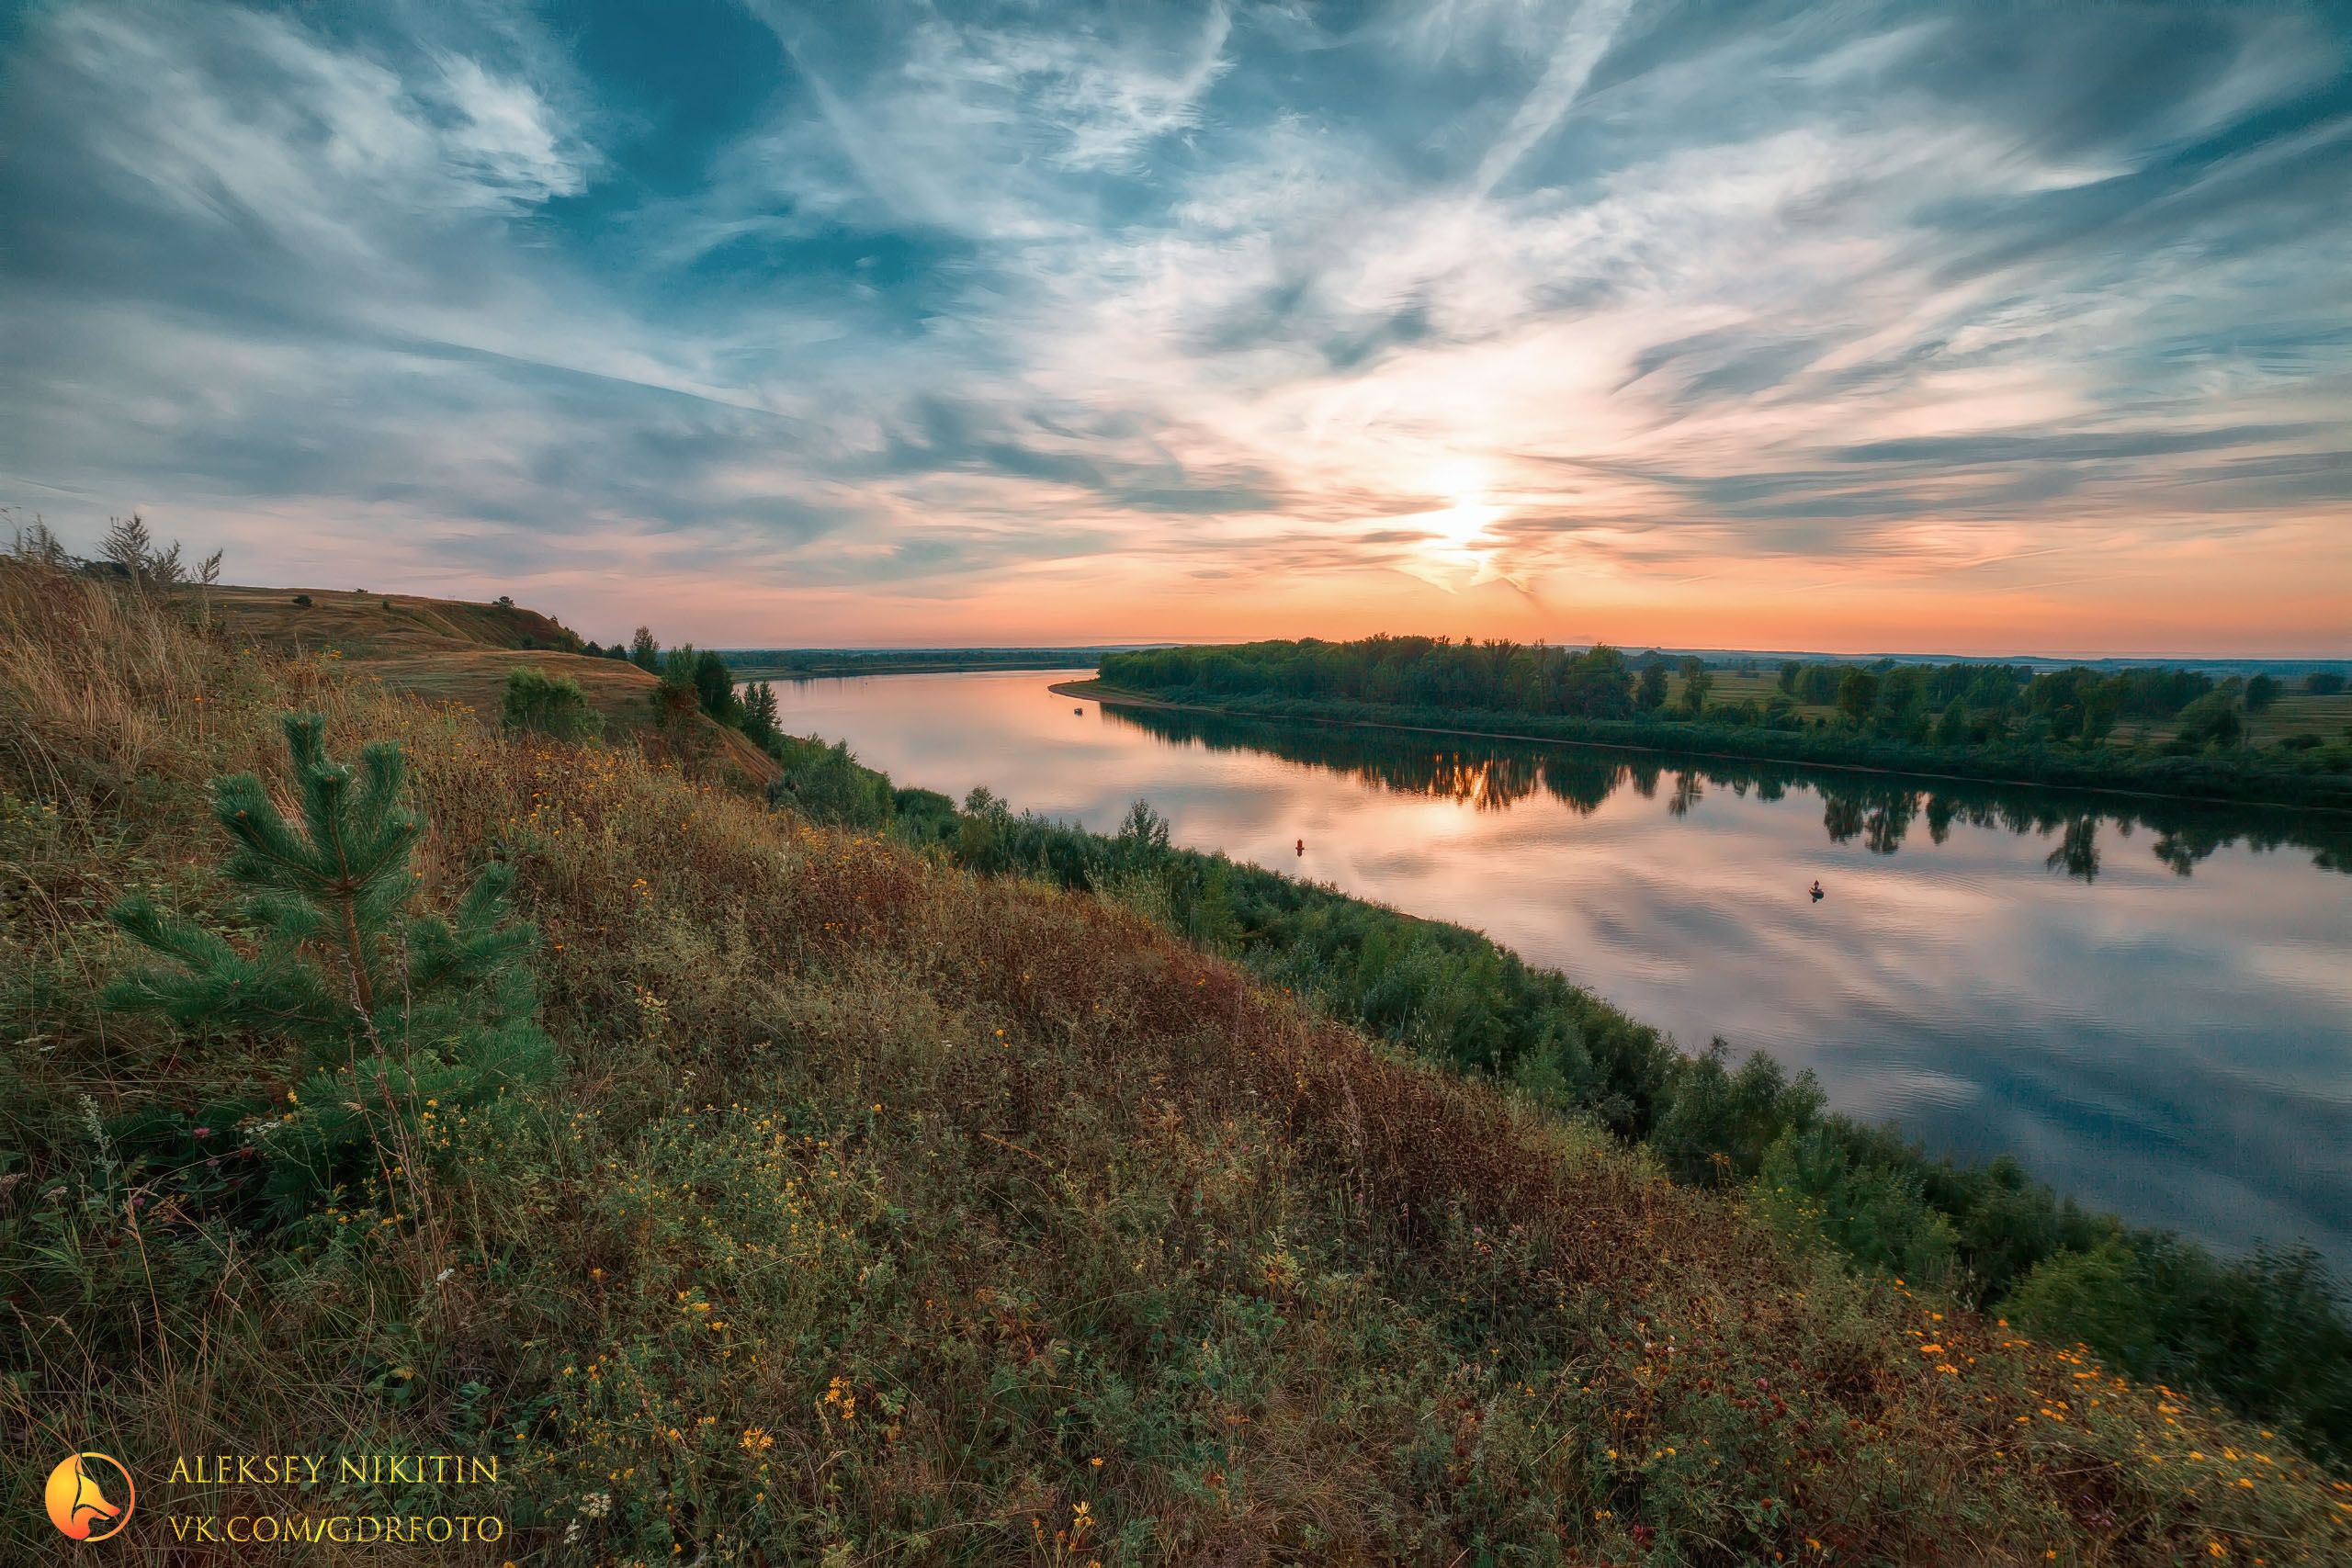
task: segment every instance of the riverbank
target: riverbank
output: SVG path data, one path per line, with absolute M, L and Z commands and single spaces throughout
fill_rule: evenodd
M 2118 783 L 2113 765 L 2039 755 L 2030 760 L 1993 754 L 1973 758 L 1940 749 L 1920 749 L 1894 761 L 1854 761 L 1837 740 L 1813 732 L 1727 729 L 1724 726 L 1498 715 L 1460 724 L 1417 721 L 1414 710 L 1306 699 L 1243 697 L 1213 702 L 1161 696 L 1115 685 L 1098 678 L 1053 683 L 1051 692 L 1114 706 L 1197 713 L 1238 719 L 1378 729 L 1456 738 L 1677 754 L 1736 761 L 1774 761 L 1855 773 L 2057 788 L 2097 794 L 2339 813 L 2352 812 L 2352 781 L 2326 775 L 2219 773 L 2205 766 L 2165 767 L 2154 759 L 2138 782 Z
M 2273 1092 L 2268 1070 L 2308 1059 L 2292 1029 L 2267 1040 L 2243 1031 L 2245 1012 L 2326 1026 L 2249 953 L 2243 967 L 2214 951 L 2180 899 L 2134 892 L 2148 872 L 2183 880 L 2191 902 L 2227 920 L 2245 897 L 2211 901 L 2255 857 L 2209 859 L 2246 828 L 2216 808 L 2155 799 L 2112 824 L 2063 794 L 1825 775 L 1808 785 L 1777 764 L 1543 758 L 1374 730 L 1309 732 L 1386 742 L 1383 754 L 1279 745 L 1262 725 L 1148 707 L 1105 725 L 1044 683 L 961 678 L 842 694 L 790 716 L 789 724 L 874 747 L 928 784 L 999 785 L 1012 800 L 1093 803 L 1081 826 L 1010 812 L 989 791 L 960 808 L 928 790 L 864 792 L 897 807 L 856 824 L 924 845 L 987 875 L 1035 876 L 1078 892 L 1114 895 L 1385 1042 L 1470 1075 L 1509 1083 L 1560 1114 L 1595 1121 L 1658 1153 L 1678 1179 L 1731 1188 L 1791 1170 L 1775 1188 L 1804 1192 L 1827 1235 L 1860 1264 L 1960 1292 L 2015 1320 L 2088 1269 L 2108 1303 L 2058 1329 L 2177 1385 L 2233 1386 L 2242 1399 L 2263 1379 L 2199 1363 L 2237 1331 L 2221 1326 L 2296 1313 L 2223 1304 L 2278 1284 L 2328 1294 L 2321 1260 L 2278 1249 L 2245 1257 L 2253 1237 L 2340 1239 L 2323 1186 L 2238 1141 L 2251 1118 L 2283 1149 L 2331 1130 L 2332 1083 L 2307 1076 L 2308 1097 Z M 2279 942 L 2301 940 L 2293 923 L 2267 923 L 2279 908 L 2339 908 L 2341 846 L 2295 840 L 2317 863 L 2246 917 Z M 2139 1227 L 2099 1212 L 2118 1202 L 2109 1170 L 2136 1171 L 2200 1209 L 2196 1224 L 2222 1257 L 2170 1234 L 2177 1209 L 2135 1198 Z M 1968 866 L 1966 885 L 1898 875 L 1883 858 L 1917 830 L 1915 852 Z M 2292 1200 L 2216 1223 L 2199 1176 Z M 2099 878 L 2102 898 L 2168 910 L 2165 925 L 2100 914 L 2052 884 Z M 1188 851 L 1157 838 L 1146 813 L 1122 828 L 1102 806 L 1145 794 L 1181 823 Z M 1829 850 L 1841 875 L 1804 854 L 1780 859 L 1749 829 L 1771 819 Z M 1781 1054 L 1693 1063 L 1657 1026 L 1675 1022 L 1679 1039 Z M 2290 840 L 2263 833 L 2304 820 L 2285 813 L 2234 813 L 2254 820 L 2248 845 L 2265 852 Z M 2012 861 L 2023 905 L 1987 896 L 1988 853 Z M 2006 908 L 1979 976 L 1964 929 Z M 1928 1101 L 1898 1111 L 1885 1104 L 1888 1080 L 1934 1086 Z M 2128 993 L 2099 1026 L 2083 1027 L 2081 998 Z M 1660 906 L 1645 866 L 1698 881 Z M 1337 791 L 1308 790 L 1298 771 L 1329 766 L 1353 782 Z M 1660 995 L 1655 977 L 1687 975 L 1680 991 L 1713 991 L 1694 1020 L 1689 997 Z M 1378 793 L 1451 801 L 1459 809 L 1385 808 Z M 1823 1090 L 1794 1073 L 1816 1065 L 1849 1115 L 1830 1115 Z M 2352 1343 L 2332 1382 L 2352 1418 Z M 2204 976 L 2200 994 L 2174 997 L 2177 962 Z M 1806 879 L 1827 874 L 1833 897 L 1806 908 Z M 2133 1062 L 2146 1061 L 2150 1094 L 2136 1101 Z M 1528 801 L 1542 823 L 1497 819 Z M 1276 745 L 1262 781 L 1247 754 Z M 2067 1141 L 2075 1106 L 2102 1105 Z M 2234 1043 L 2199 1055 L 2209 1025 Z M 1294 857 L 1291 823 L 1305 825 L 1307 849 Z M 2035 1170 L 2001 1154 L 2036 1149 Z M 2128 839 L 2141 874 L 2115 859 Z

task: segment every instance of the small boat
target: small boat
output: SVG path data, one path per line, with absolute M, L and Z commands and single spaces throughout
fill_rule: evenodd
M 1081 705 L 1073 708 L 1073 714 L 1082 717 L 1085 711 Z
M 1826 897 L 1826 893 L 1818 880 L 1815 880 L 1809 889 L 1809 897 L 1815 902 L 1819 902 Z

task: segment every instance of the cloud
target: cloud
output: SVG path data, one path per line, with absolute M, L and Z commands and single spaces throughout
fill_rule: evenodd
M 416 584 L 533 593 L 598 625 L 639 620 L 631 593 L 698 608 L 702 640 L 775 641 L 772 615 L 837 637 L 949 613 L 974 636 L 1110 615 L 1127 631 L 1448 629 L 1470 604 L 1503 632 L 1689 641 L 1798 589 L 1865 636 L 1870 594 L 1964 569 L 1985 595 L 2099 572 L 2130 549 L 2154 642 L 2230 537 L 2247 594 L 2317 605 L 2352 572 L 2319 520 L 2344 501 L 2352 412 L 2342 182 L 2352 145 L 2345 31 L 2317 6 L 1999 13 L 1896 6 L 1698 7 L 1665 0 L 1464 0 L 1341 11 L 1268 3 L 1110 7 L 901 0 L 854 7 L 763 1 L 647 34 L 623 7 L 586 6 L 552 32 L 519 5 L 390 6 L 361 13 L 84 0 L 27 14 L 0 101 L 0 198 L 19 220 L 0 256 L 0 326 L 18 373 L 0 386 L 0 490 L 83 531 L 130 504 L 224 520 L 255 577 L 399 554 Z M 2242 612 L 2247 639 L 2339 637 L 2324 615 Z M 1983 618 L 1955 597 L 1910 606 L 1962 632 Z

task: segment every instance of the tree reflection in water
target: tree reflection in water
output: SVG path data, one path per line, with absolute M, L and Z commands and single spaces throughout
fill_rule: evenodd
M 2352 873 L 2352 822 L 2338 814 L 1912 777 L 1589 746 L 1541 745 L 1343 726 L 1281 725 L 1175 710 L 1104 707 L 1103 716 L 1172 743 L 1265 753 L 1405 794 L 1452 801 L 1482 812 L 1504 812 L 1542 797 L 1589 817 L 1622 788 L 1652 801 L 1670 774 L 1667 810 L 1679 818 L 1701 810 L 1710 784 L 1770 803 L 1806 790 L 1822 799 L 1824 829 L 1833 844 L 1860 841 L 1871 852 L 1893 856 L 1922 818 L 1932 843 L 1943 844 L 1954 823 L 2053 840 L 2046 865 L 2088 883 L 2102 870 L 2102 834 L 2109 829 L 2121 840 L 2146 827 L 2156 859 L 2181 877 L 2219 850 L 2240 842 L 2257 852 L 2289 848 L 2309 853 L 2319 868 Z

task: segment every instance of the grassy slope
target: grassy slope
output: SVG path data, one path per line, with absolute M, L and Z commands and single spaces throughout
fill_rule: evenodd
M 588 657 L 573 651 L 577 637 L 551 617 L 522 607 L 404 595 L 299 589 L 227 587 L 188 591 L 184 599 L 197 615 L 209 614 L 230 639 L 285 655 L 327 657 L 376 677 L 391 688 L 494 716 L 500 712 L 506 676 L 514 669 L 532 665 L 577 682 L 612 735 L 664 750 L 652 729 L 650 698 L 657 683 L 654 676 L 624 660 Z M 778 774 L 775 763 L 743 736 L 696 715 L 688 716 L 694 748 L 701 761 L 742 782 L 762 787 Z M 298 594 L 311 598 L 308 606 L 295 603 Z
M 148 1475 L 169 1451 L 497 1450 L 509 1478 L 490 1500 L 519 1530 L 495 1551 L 402 1550 L 401 1561 L 795 1562 L 1992 1562 L 2340 1561 L 2352 1547 L 2352 1495 L 2264 1438 L 1885 1281 L 1854 1281 L 1724 1201 L 1676 1188 L 1607 1142 L 1531 1116 L 1499 1093 L 1390 1058 L 1106 904 L 958 874 L 889 846 L 808 829 L 630 755 L 504 740 L 461 714 L 322 666 L 240 657 L 79 583 L 31 592 L 0 566 L 0 1371 L 14 1450 L 107 1448 Z M 321 707 L 338 748 L 404 740 L 432 825 L 419 897 L 442 901 L 486 855 L 511 857 L 535 919 L 548 1021 L 573 1066 L 551 1097 L 449 1128 L 427 1200 L 395 1222 L 364 1191 L 288 1233 L 242 1234 L 207 1210 L 201 1171 L 113 1170 L 85 1114 L 284 1091 L 283 1066 L 238 1040 L 185 1041 L 97 1013 L 93 987 L 124 957 L 98 913 L 130 884 L 197 912 L 220 908 L 214 834 L 196 829 L 208 775 L 274 763 L 277 713 Z M 0 1517 L 0 1560 L 53 1551 L 37 1514 Z

